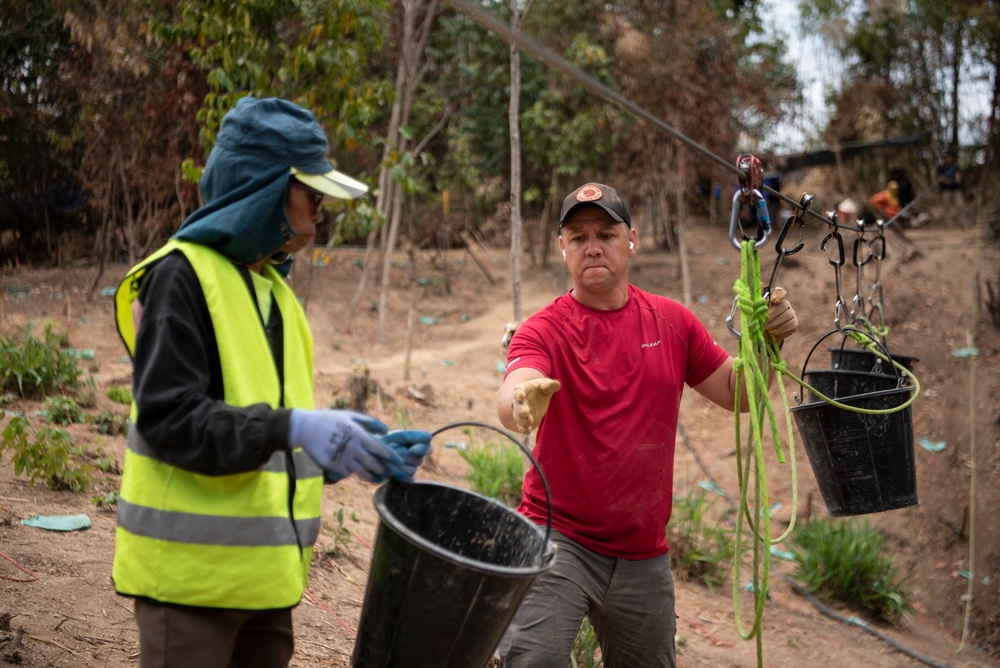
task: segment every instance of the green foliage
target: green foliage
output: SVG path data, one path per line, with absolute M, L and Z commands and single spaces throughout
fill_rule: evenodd
M 119 492 L 116 490 L 112 490 L 106 494 L 93 498 L 92 502 L 97 508 L 112 507 L 117 507 L 120 496 Z
M 32 485 L 38 480 L 44 480 L 49 489 L 58 490 L 86 491 L 92 487 L 94 480 L 92 467 L 80 460 L 85 454 L 83 449 L 74 445 L 68 433 L 62 429 L 46 428 L 36 431 L 23 416 L 13 416 L 0 436 L 0 453 L 9 452 L 16 476 L 26 476 Z M 0 411 L 0 418 L 6 416 Z
M 76 393 L 77 401 L 82 408 L 94 408 L 97 404 L 97 390 L 96 383 L 92 375 L 88 375 L 84 384 L 80 387 Z
M 672 567 L 677 571 L 702 580 L 710 590 L 725 582 L 732 564 L 733 552 L 733 530 L 724 525 L 721 518 L 711 519 L 710 512 L 715 504 L 715 499 L 708 499 L 704 491 L 699 490 L 684 497 L 675 496 L 670 520 L 667 526 L 667 537 L 670 549 Z
M 45 400 L 39 413 L 50 423 L 65 426 L 74 423 L 81 423 L 85 422 L 87 417 L 85 413 L 78 403 L 72 399 L 63 395 L 50 397 Z
M 468 449 L 459 449 L 458 454 L 471 466 L 465 477 L 473 491 L 498 500 L 510 506 L 516 506 L 521 499 L 524 465 L 520 449 L 516 445 L 490 440 L 479 446 L 474 444 L 471 430 L 466 427 L 465 432 L 469 438 Z
M 16 390 L 21 397 L 36 398 L 57 391 L 76 388 L 79 384 L 80 371 L 77 364 L 77 359 L 70 351 L 60 349 L 60 337 L 47 326 L 42 340 L 32 334 L 33 325 L 29 325 L 20 337 L 0 337 L 0 390 L 11 391 Z
M 589 619 L 585 617 L 575 640 L 571 658 L 571 668 L 597 668 L 604 665 L 598 640 Z
M 341 507 L 333 514 L 336 521 L 336 526 L 330 531 L 333 539 L 333 547 L 326 553 L 330 556 L 335 558 L 343 555 L 350 556 L 349 539 L 351 532 L 345 525 L 345 514 L 343 502 L 339 502 Z M 357 518 L 353 512 L 346 516 L 357 523 Z
M 102 447 L 98 446 L 94 452 L 88 453 L 90 458 L 94 460 L 98 469 L 105 473 L 120 475 L 121 470 L 117 461 L 113 456 L 104 452 Z M 102 440 L 98 437 L 97 442 L 101 444 Z
M 792 549 L 799 570 L 793 575 L 812 592 L 824 598 L 835 599 L 860 608 L 887 622 L 897 622 L 913 610 L 910 588 L 898 574 L 891 556 L 884 556 L 885 538 L 881 533 L 869 526 L 867 520 L 857 523 L 821 518 L 799 525 L 791 537 Z
M 605 163 L 617 146 L 620 133 L 614 126 L 623 119 L 616 107 L 604 103 L 577 83 L 559 79 L 544 89 L 530 107 L 526 107 L 523 117 L 523 130 L 526 144 L 532 148 L 533 155 L 548 169 L 554 169 L 561 174 L 575 177 L 582 172 L 594 169 Z M 602 45 L 589 41 L 582 32 L 574 37 L 568 48 L 567 59 L 573 64 L 590 74 L 609 87 L 616 88 L 614 77 L 614 60 Z
M 104 411 L 91 417 L 90 421 L 95 427 L 95 429 L 98 433 L 111 436 L 125 433 L 126 425 L 126 417 L 115 413 L 112 411 Z
M 337 2 L 268 0 L 247 0 L 236 3 L 223 0 L 183 0 L 177 4 L 178 14 L 156 23 L 153 31 L 169 43 L 186 45 L 191 61 L 206 72 L 210 89 L 198 119 L 206 125 L 203 140 L 210 149 L 223 116 L 243 95 L 272 96 L 294 100 L 313 111 L 329 131 L 335 148 L 350 147 L 364 138 L 364 129 L 378 118 L 392 91 L 388 81 L 365 70 L 369 60 L 382 46 L 385 5 L 379 0 L 345 0 Z
M 106 396 L 113 401 L 122 405 L 131 406 L 133 401 L 133 397 L 131 389 L 126 387 L 115 386 L 117 387 L 111 387 L 106 390 Z

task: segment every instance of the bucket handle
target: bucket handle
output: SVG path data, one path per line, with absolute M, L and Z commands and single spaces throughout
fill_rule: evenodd
M 547 503 L 547 521 L 544 534 L 543 549 L 549 545 L 553 515 L 553 502 L 548 482 L 539 464 L 528 447 L 505 430 L 487 423 L 476 421 L 463 421 L 446 425 L 432 432 L 432 438 L 444 431 L 461 427 L 478 427 L 492 430 L 502 435 L 517 445 L 527 457 L 538 473 L 545 491 Z M 543 560 L 548 561 L 555 554 L 551 552 L 543 555 Z
M 897 368 L 890 354 L 885 346 L 875 337 L 861 330 L 853 330 L 867 337 L 879 350 L 889 362 L 891 368 L 897 379 L 897 386 L 901 387 L 904 381 L 904 377 Z M 840 333 L 846 338 L 852 333 L 842 328 L 837 328 L 822 336 L 812 347 L 806 357 L 803 365 L 802 378 L 805 378 L 808 365 L 810 358 L 817 348 L 824 340 L 832 335 Z M 804 398 L 804 394 L 798 394 L 795 398 L 797 404 L 801 404 Z

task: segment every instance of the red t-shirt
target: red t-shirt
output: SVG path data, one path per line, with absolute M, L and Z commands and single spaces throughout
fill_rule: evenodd
M 629 284 L 627 305 L 613 311 L 599 311 L 583 306 L 567 293 L 527 319 L 516 331 L 509 346 L 507 372 L 530 367 L 561 382 L 538 429 L 534 455 L 549 484 L 553 502 L 553 527 L 593 551 L 616 558 L 645 559 L 667 552 L 665 527 L 671 513 L 674 450 L 679 408 L 684 384 L 695 386 L 709 377 L 728 357 L 693 314 L 677 301 L 647 293 Z M 537 471 L 532 466 L 524 477 L 524 495 L 518 510 L 537 523 L 546 524 L 547 498 Z

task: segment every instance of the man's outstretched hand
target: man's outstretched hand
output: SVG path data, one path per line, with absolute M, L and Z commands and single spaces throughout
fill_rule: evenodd
M 513 414 L 519 431 L 523 434 L 528 435 L 538 426 L 548 407 L 551 397 L 561 386 L 558 380 L 547 378 L 537 378 L 518 383 L 513 389 Z

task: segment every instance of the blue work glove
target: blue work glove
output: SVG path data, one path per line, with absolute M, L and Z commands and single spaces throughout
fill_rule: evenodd
M 387 426 L 379 420 L 354 411 L 325 409 L 319 410 L 292 409 L 288 442 L 290 447 L 301 446 L 324 471 L 327 482 L 335 482 L 354 474 L 366 481 L 377 482 L 388 472 L 390 466 L 397 467 L 402 465 L 401 458 L 377 438 L 387 432 Z
M 431 448 L 431 440 L 432 436 L 429 432 L 420 430 L 396 430 L 380 436 L 379 440 L 390 448 L 401 460 L 401 464 L 397 465 L 390 464 L 387 468 L 387 476 L 404 483 L 413 483 L 416 470 L 420 467 Z

